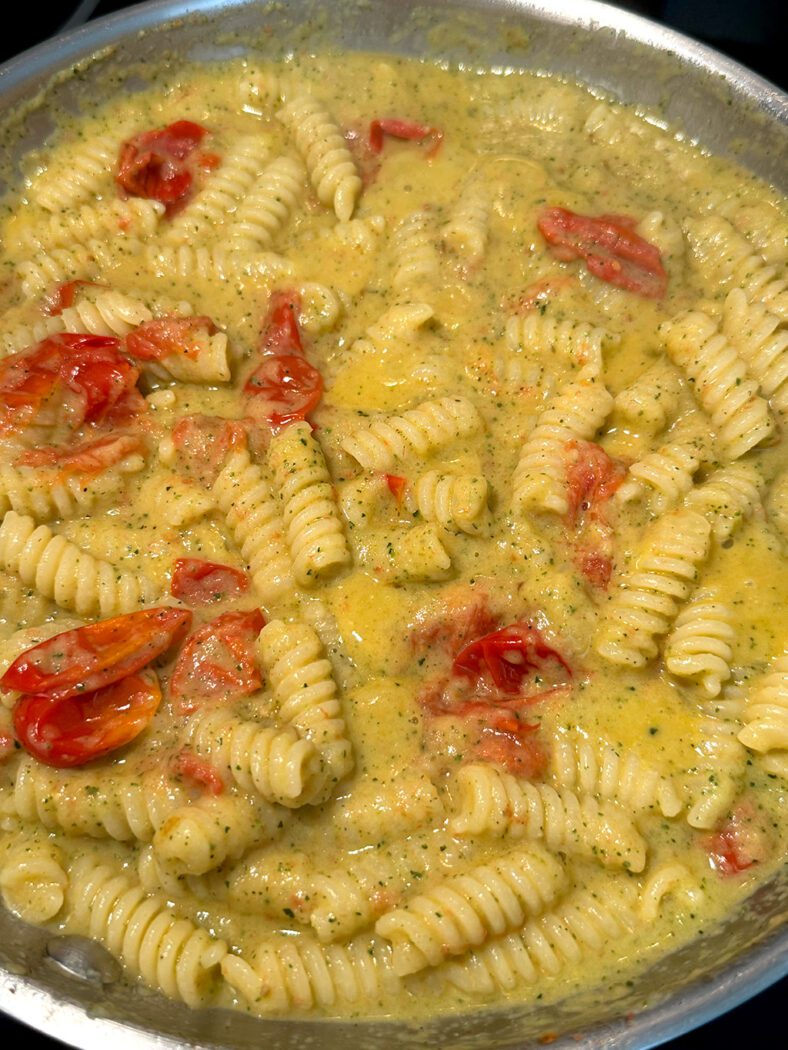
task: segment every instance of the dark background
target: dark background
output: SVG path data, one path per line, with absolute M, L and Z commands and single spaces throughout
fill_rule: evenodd
M 633 0 L 616 4 L 671 26 L 716 48 L 755 70 L 788 91 L 788 68 L 785 0 Z M 725 1050 L 776 1037 L 775 1046 L 780 1044 L 779 1032 L 783 1031 L 788 987 L 788 978 L 719 1019 L 666 1045 L 667 1050 Z M 22 24 L 19 19 L 5 20 L 0 48 L 0 60 L 4 60 L 56 33 L 74 17 L 84 21 L 86 15 L 94 18 L 136 5 L 132 0 L 56 0 L 48 6 L 37 5 L 34 17 Z M 0 1015 L 0 1044 L 5 1047 L 22 1046 L 31 1050 L 57 1050 L 61 1045 L 12 1022 Z

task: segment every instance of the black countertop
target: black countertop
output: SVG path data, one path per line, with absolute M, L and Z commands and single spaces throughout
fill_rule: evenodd
M 618 5 L 660 21 L 708 43 L 753 69 L 788 91 L 788 64 L 785 57 L 784 0 L 634 0 Z M 788 989 L 787 978 L 722 1017 L 665 1045 L 666 1050 L 723 1050 L 740 1047 L 756 1035 L 780 1043 L 779 1031 L 783 1031 Z M 81 11 L 82 17 L 91 10 L 94 18 L 136 5 L 134 0 L 68 0 L 60 0 L 50 6 L 37 6 L 35 19 L 6 21 L 0 43 L 0 62 L 56 33 L 73 13 Z M 0 1014 L 0 1047 L 24 1046 L 28 1050 L 55 1050 L 63 1044 L 32 1031 Z

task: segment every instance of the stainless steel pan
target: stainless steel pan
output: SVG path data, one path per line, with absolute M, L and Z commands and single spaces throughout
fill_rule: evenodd
M 252 48 L 284 50 L 318 44 L 389 51 L 543 70 L 585 81 L 623 100 L 661 107 L 667 118 L 714 151 L 735 159 L 788 192 L 788 99 L 767 82 L 706 47 L 624 11 L 586 0 L 534 3 L 523 0 L 345 0 L 292 0 L 270 4 L 240 0 L 159 0 L 106 19 L 26 53 L 0 70 L 6 168 L 1 177 L 13 183 L 15 160 L 55 128 L 59 113 L 79 107 L 80 99 L 138 87 L 141 63 L 224 57 Z M 0 910 L 0 1009 L 48 1034 L 86 1050 L 197 1047 L 284 1050 L 309 1047 L 400 1048 L 436 1046 L 465 1050 L 530 1046 L 547 1033 L 557 1036 L 554 1047 L 646 1048 L 687 1031 L 745 1000 L 788 972 L 788 869 L 783 870 L 720 929 L 664 959 L 630 985 L 614 988 L 593 1000 L 567 1001 L 550 1008 L 530 1006 L 435 1020 L 427 1024 L 258 1021 L 221 1011 L 196 1012 L 122 983 L 99 949 L 86 955 L 52 943 L 46 933 L 27 927 Z M 52 951 L 70 964 L 67 970 L 53 961 Z M 59 75 L 78 66 L 78 77 Z

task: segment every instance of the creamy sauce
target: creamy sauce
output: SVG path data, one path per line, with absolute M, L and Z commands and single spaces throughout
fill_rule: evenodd
M 9 354 L 45 338 L 43 296 L 54 285 L 82 277 L 68 331 L 127 334 L 139 320 L 95 319 L 108 290 L 124 293 L 149 317 L 205 314 L 226 338 L 230 380 L 207 365 L 203 382 L 143 366 L 144 413 L 119 429 L 142 435 L 142 459 L 84 480 L 91 507 L 74 496 L 66 514 L 30 497 L 63 481 L 43 468 L 0 477 L 2 581 L 1 669 L 36 642 L 101 616 L 81 611 L 72 586 L 50 586 L 11 549 L 17 512 L 145 585 L 135 607 L 168 604 L 175 559 L 192 557 L 252 573 L 249 591 L 194 608 L 193 630 L 227 612 L 257 609 L 282 630 L 249 642 L 262 684 L 239 698 L 211 697 L 186 714 L 171 688 L 175 652 L 155 661 L 164 697 L 151 726 L 130 745 L 80 769 L 53 770 L 18 750 L 2 762 L 0 882 L 7 905 L 28 920 L 99 938 L 141 979 L 195 1005 L 214 1002 L 254 1013 L 408 1016 L 562 996 L 575 986 L 602 988 L 712 927 L 778 867 L 784 855 L 788 739 L 784 674 L 780 725 L 768 744 L 738 741 L 752 698 L 786 647 L 785 517 L 765 497 L 785 469 L 783 392 L 748 366 L 725 397 L 752 380 L 768 434 L 737 456 L 719 434 L 726 416 L 676 345 L 683 311 L 700 311 L 745 360 L 747 326 L 731 320 L 730 290 L 742 284 L 749 308 L 767 310 L 781 339 L 785 295 L 778 286 L 761 308 L 750 272 L 710 262 L 711 218 L 784 281 L 785 203 L 763 184 L 634 114 L 549 77 L 444 70 L 387 56 L 348 55 L 161 75 L 145 93 L 99 106 L 30 160 L 27 187 L 5 216 L 2 339 Z M 211 135 L 200 147 L 221 160 L 195 175 L 198 192 L 174 218 L 96 220 L 119 198 L 112 165 L 124 138 L 180 120 L 199 122 Z M 546 209 L 561 207 L 586 216 L 626 216 L 662 254 L 668 293 L 653 300 L 599 279 L 579 260 L 559 261 L 536 224 Z M 285 291 L 295 305 L 306 357 L 326 386 L 309 428 L 271 435 L 243 384 L 263 360 L 259 343 L 274 293 Z M 254 412 L 246 461 L 211 440 L 192 458 L 177 446 L 179 420 L 201 415 L 246 421 Z M 351 140 L 338 196 L 326 188 L 298 106 L 305 95 L 320 101 L 318 125 Z M 273 760 L 253 732 L 288 732 L 308 750 L 301 796 L 271 787 Z M 287 487 L 300 469 L 310 470 L 326 533 L 302 558 Z M 620 609 L 649 573 L 670 592 L 641 646 L 622 627 Z M 716 603 L 711 639 L 682 673 L 675 619 L 697 597 Z M 98 435 L 59 423 L 3 435 L 3 464 L 14 465 L 26 447 L 75 443 Z M 571 514 L 566 496 L 601 447 L 620 487 Z M 699 519 L 704 541 L 684 576 L 654 539 L 661 520 L 669 537 Z M 731 518 L 703 493 L 734 463 L 752 492 Z M 299 647 L 311 669 L 295 668 L 317 691 L 305 716 L 275 668 Z M 370 120 L 396 117 L 422 126 L 415 142 L 388 133 L 378 154 L 367 147 Z M 519 623 L 519 646 L 455 661 L 479 637 Z M 176 765 L 185 748 L 220 773 L 223 789 L 216 797 Z M 239 229 L 244 206 L 278 159 L 288 158 L 287 176 Z M 640 376 L 666 361 L 665 391 L 640 412 L 631 409 Z M 680 467 L 654 483 L 629 468 L 664 446 Z M 442 423 L 399 425 L 403 413 L 448 398 Z M 558 403 L 554 458 L 528 444 Z M 599 407 L 585 430 L 566 423 L 574 399 L 589 396 Z M 223 195 L 201 211 L 205 193 L 224 175 Z M 3 725 L 9 733 L 16 694 L 4 694 Z M 257 511 L 270 498 L 270 544 Z M 238 481 L 256 469 L 253 499 Z

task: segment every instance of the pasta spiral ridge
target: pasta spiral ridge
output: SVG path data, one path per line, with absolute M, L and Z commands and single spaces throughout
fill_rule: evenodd
M 617 592 L 611 598 L 596 643 L 596 649 L 608 662 L 640 668 L 657 655 L 656 637 L 667 633 L 678 609 L 678 604 L 686 599 L 697 576 L 698 567 L 708 554 L 711 528 L 707 520 L 692 510 L 681 508 L 658 519 L 646 529 L 632 566 L 622 575 Z
M 273 252 L 250 252 L 233 250 L 223 245 L 208 247 L 185 243 L 178 245 L 149 245 L 145 253 L 147 265 L 151 272 L 162 279 L 175 277 L 185 279 L 196 277 L 208 280 L 231 281 L 244 277 L 258 277 L 272 280 L 291 275 L 294 271 L 293 264 L 287 259 Z
M 701 311 L 692 311 L 663 325 L 666 346 L 671 359 L 686 372 L 692 381 L 695 393 L 703 407 L 709 414 L 718 436 L 720 448 L 731 459 L 737 459 L 772 435 L 775 423 L 769 412 L 767 403 L 757 394 L 758 384 L 749 377 L 744 363 L 711 318 Z
M 290 99 L 277 115 L 279 120 L 289 127 L 294 135 L 297 148 L 303 157 L 313 186 L 321 203 L 333 208 L 338 219 L 343 223 L 351 219 L 362 184 L 351 154 L 339 129 L 327 112 L 318 101 L 305 94 L 300 94 Z
M 616 499 L 623 502 L 638 498 L 644 492 L 650 493 L 650 506 L 659 514 L 680 501 L 692 487 L 694 476 L 706 456 L 705 440 L 699 439 L 682 440 L 678 437 L 654 452 L 648 454 L 629 468 L 627 477 L 616 493 Z
M 30 183 L 29 194 L 32 200 L 47 210 L 56 213 L 66 212 L 81 201 L 96 194 L 104 181 L 110 177 L 117 159 L 120 142 L 124 134 L 117 129 L 115 133 L 92 137 L 71 153 L 68 159 L 68 165 L 48 169 Z
M 762 392 L 783 415 L 788 411 L 788 333 L 777 316 L 758 303 L 749 304 L 745 295 L 740 289 L 733 289 L 726 298 L 723 308 L 722 331 L 746 363 L 749 370 L 758 382 Z
M 486 189 L 479 182 L 471 182 L 464 187 L 458 200 L 452 209 L 449 219 L 443 230 L 442 238 L 444 243 L 464 259 L 471 266 L 476 266 L 484 256 L 489 232 L 490 198 Z
M 312 586 L 318 579 L 331 574 L 351 560 L 322 447 L 314 437 L 309 422 L 292 422 L 272 439 L 269 451 L 269 463 L 278 487 L 294 579 L 302 586 Z
M 92 241 L 90 246 L 76 244 L 70 247 L 56 247 L 40 253 L 30 260 L 20 262 L 16 269 L 22 280 L 22 292 L 28 298 L 34 298 L 40 295 L 52 284 L 57 284 L 77 278 L 87 278 L 95 276 L 96 266 L 95 254 Z
M 706 694 L 711 698 L 719 694 L 723 683 L 731 677 L 732 644 L 737 634 L 733 627 L 733 614 L 730 608 L 706 595 L 698 595 L 681 611 L 665 644 L 665 660 L 668 670 L 674 675 L 685 678 L 697 678 Z
M 757 687 L 747 697 L 741 719 L 745 724 L 737 737 L 745 746 L 762 754 L 782 760 L 782 775 L 788 774 L 788 688 L 788 654 L 784 654 L 775 659 L 770 671 Z M 768 755 L 774 751 L 777 755 Z
M 366 427 L 356 429 L 343 439 L 342 447 L 367 470 L 386 471 L 413 452 L 422 457 L 456 440 L 476 434 L 482 428 L 482 420 L 475 406 L 463 397 L 447 397 L 431 401 L 426 401 L 402 414 L 377 419 Z
M 185 725 L 185 740 L 198 754 L 208 757 L 223 776 L 232 779 L 244 792 L 260 794 L 264 799 L 290 807 L 306 804 L 323 784 L 319 759 L 314 745 L 301 737 L 293 727 L 276 728 L 241 719 L 226 710 L 208 708 L 192 715 Z
M 615 407 L 626 420 L 653 433 L 658 432 L 668 426 L 678 409 L 682 385 L 682 381 L 676 369 L 668 362 L 660 361 L 651 366 L 633 383 L 618 394 L 615 399 Z
M 565 477 L 566 444 L 574 440 L 592 438 L 612 409 L 613 399 L 603 384 L 583 381 L 568 384 L 555 396 L 539 416 L 535 426 L 522 448 L 513 478 L 513 501 L 515 513 L 522 516 L 529 507 L 562 515 L 569 511 Z
M 447 528 L 455 528 L 472 535 L 478 532 L 487 507 L 488 486 L 485 477 L 464 474 L 456 475 L 444 474 L 436 470 L 423 475 L 416 481 L 415 492 L 418 511 L 425 520 L 436 522 Z
M 315 745 L 323 760 L 327 776 L 326 789 L 313 801 L 324 801 L 333 791 L 337 783 L 351 771 L 353 758 L 331 665 L 324 655 L 323 646 L 314 628 L 304 623 L 286 623 L 280 620 L 271 620 L 262 630 L 258 638 L 257 649 L 261 661 L 267 672 L 269 685 L 279 706 L 278 718 L 293 726 Z
M 227 952 L 227 946 L 187 919 L 178 919 L 168 908 L 163 899 L 146 894 L 142 886 L 110 866 L 96 863 L 93 858 L 83 857 L 73 862 L 69 869 L 71 890 L 68 894 L 70 918 L 80 930 L 85 929 L 90 937 L 103 943 L 112 955 L 119 959 L 149 986 L 194 1007 L 205 1006 L 212 1000 L 218 988 L 219 965 Z
M 122 235 L 149 238 L 155 234 L 166 207 L 158 201 L 135 197 L 127 200 L 118 200 L 93 204 L 85 204 L 74 210 L 59 211 L 52 215 L 43 227 L 36 227 L 25 236 L 24 243 L 25 248 L 43 251 L 56 247 L 66 247 L 78 244 L 86 244 L 95 239 L 109 239 Z
M 580 797 L 567 790 L 559 791 L 548 785 L 519 780 L 486 764 L 469 764 L 461 769 L 457 776 L 460 806 L 448 825 L 454 835 L 474 835 L 487 834 L 497 837 L 540 839 L 553 851 L 566 851 L 595 859 L 606 867 L 623 867 L 636 872 L 642 871 L 646 862 L 646 844 L 622 809 L 609 799 L 599 801 L 590 794 Z
M 27 515 L 39 522 L 82 515 L 101 502 L 114 499 L 122 492 L 126 475 L 137 472 L 144 466 L 144 458 L 134 452 L 115 466 L 96 476 L 62 475 L 58 472 L 22 466 L 0 465 L 0 513 L 5 513 L 9 508 L 21 515 Z
M 294 589 L 290 557 L 285 545 L 284 526 L 278 505 L 260 467 L 252 463 L 247 449 L 236 449 L 229 455 L 211 490 L 219 507 L 225 516 L 227 525 L 247 564 L 263 602 L 271 603 L 291 593 Z
M 514 315 L 509 318 L 506 325 L 506 341 L 511 350 L 546 356 L 555 356 L 586 370 L 584 374 L 590 377 L 601 374 L 603 363 L 603 348 L 619 340 L 603 328 L 569 318 L 559 320 L 532 310 L 522 316 Z
M 392 238 L 392 246 L 396 259 L 396 265 L 392 280 L 393 287 L 397 289 L 412 288 L 422 281 L 431 279 L 437 275 L 439 268 L 439 257 L 430 232 L 430 216 L 425 210 L 419 210 L 405 217 L 394 232 Z
M 11 845 L 0 859 L 0 893 L 6 907 L 26 922 L 40 924 L 55 918 L 63 906 L 68 883 L 62 851 L 51 841 L 28 841 Z
M 405 976 L 444 962 L 447 956 L 463 954 L 471 948 L 479 946 L 491 935 L 499 935 L 522 926 L 528 916 L 543 911 L 552 901 L 563 886 L 564 870 L 557 860 L 541 848 L 529 847 L 493 860 L 465 874 L 450 877 L 423 893 L 409 899 L 406 904 L 383 915 L 375 925 L 375 932 L 391 942 L 393 950 L 392 965 L 398 976 Z
M 291 157 L 283 156 L 275 159 L 263 171 L 239 205 L 227 229 L 226 240 L 230 250 L 252 252 L 269 248 L 277 235 L 284 227 L 303 194 L 305 173 L 301 164 Z
M 764 483 L 759 473 L 750 462 L 738 462 L 717 470 L 702 484 L 691 490 L 685 498 L 684 505 L 688 508 L 704 515 L 711 525 L 713 535 L 718 542 L 724 542 L 733 534 L 745 518 L 749 517 L 755 508 L 760 507 L 760 492 Z
M 122 571 L 82 550 L 63 537 L 55 534 L 45 525 L 37 526 L 33 518 L 21 515 L 12 510 L 6 513 L 0 526 L 0 564 L 9 571 L 17 573 L 25 584 L 34 586 L 43 595 L 63 608 L 81 615 L 97 614 L 104 618 L 136 610 L 156 599 L 153 584 L 146 578 Z

